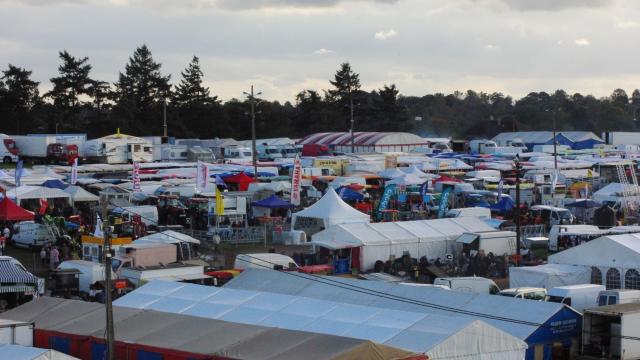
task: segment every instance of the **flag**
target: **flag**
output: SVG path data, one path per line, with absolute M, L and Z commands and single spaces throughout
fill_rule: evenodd
M 40 198 L 39 203 L 40 207 L 39 209 L 39 213 L 40 215 L 44 215 L 46 212 L 48 208 L 48 201 L 44 198 Z
M 552 189 L 551 189 L 555 194 L 555 189 L 557 185 L 558 179 L 558 173 L 556 170 L 553 174 L 552 179 L 552 183 L 551 185 Z
M 224 200 L 220 191 L 216 186 L 215 193 L 216 208 L 215 206 L 216 212 L 215 210 L 216 215 L 221 216 L 219 215 L 224 215 Z
M 498 184 L 497 190 L 498 194 L 498 199 L 499 201 L 503 193 L 504 182 L 505 181 L 501 178 Z
M 15 185 L 16 187 L 20 187 L 21 183 L 21 178 L 23 174 L 23 161 L 21 160 L 19 160 L 16 166 L 15 175 Z
M 438 211 L 438 218 L 444 218 L 448 210 L 449 206 L 449 199 L 452 188 L 450 187 L 449 187 L 442 192 L 439 206 Z
M 424 198 L 428 190 L 428 186 L 429 180 L 427 180 L 421 185 L 419 190 L 421 198 Z
M 102 226 L 102 221 L 99 214 L 96 214 L 96 224 L 93 236 L 97 238 L 103 238 L 104 236 Z
M 300 205 L 301 197 L 301 189 L 302 171 L 302 167 L 301 162 L 298 156 L 296 155 L 294 162 L 293 170 L 292 175 L 292 182 L 291 195 L 290 202 L 294 205 Z
M 139 162 L 134 162 L 133 165 L 133 171 L 132 175 L 133 183 L 133 192 L 139 192 L 141 191 L 140 170 L 140 166 Z
M 198 161 L 197 167 L 196 182 L 196 189 L 200 192 L 204 192 L 206 189 L 208 182 L 209 174 L 209 170 L 207 164 L 201 161 Z
M 593 177 L 593 171 L 590 169 L 587 170 L 587 175 L 589 178 Z
M 215 182 L 216 186 L 221 186 L 219 187 L 227 188 L 227 186 L 223 179 L 218 175 L 216 173 L 215 178 Z
M 77 170 L 78 172 L 77 166 L 78 168 L 78 158 L 75 158 L 72 165 L 71 172 L 71 179 L 70 181 L 71 185 L 76 185 L 78 176 Z

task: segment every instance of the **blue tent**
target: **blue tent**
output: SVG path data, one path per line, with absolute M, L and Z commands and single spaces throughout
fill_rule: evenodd
M 56 180 L 48 180 L 46 181 L 41 184 L 43 187 L 50 188 L 54 188 L 62 190 L 66 189 L 69 186 L 60 180 L 54 179 Z
M 275 195 L 271 195 L 271 196 L 262 200 L 253 202 L 250 204 L 253 206 L 273 209 L 284 208 L 291 208 L 295 206 L 289 202 L 283 200 Z
M 515 206 L 515 202 L 509 197 L 504 196 L 497 203 L 491 206 L 490 205 L 490 210 L 495 212 L 504 213 L 511 211 Z
M 337 192 L 340 197 L 344 200 L 351 201 L 360 201 L 364 199 L 364 195 L 347 187 L 342 187 L 338 188 Z

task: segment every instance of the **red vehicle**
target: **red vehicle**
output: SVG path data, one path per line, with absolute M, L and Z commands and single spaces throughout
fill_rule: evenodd
M 72 165 L 75 159 L 78 158 L 78 146 L 74 144 L 68 144 L 55 143 L 47 145 L 47 158 L 46 156 L 47 163 L 60 163 L 65 164 Z
M 330 149 L 327 145 L 315 144 L 304 144 L 302 150 L 302 156 L 324 156 L 331 155 L 331 153 Z

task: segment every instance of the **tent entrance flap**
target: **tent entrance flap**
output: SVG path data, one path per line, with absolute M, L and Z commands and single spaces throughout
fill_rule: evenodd
M 477 234 L 466 233 L 461 235 L 456 239 L 457 244 L 458 243 L 467 244 L 470 244 L 477 240 L 479 237 L 479 235 Z

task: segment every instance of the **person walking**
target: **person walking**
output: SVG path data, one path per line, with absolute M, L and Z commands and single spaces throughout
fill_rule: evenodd
M 2 235 L 4 236 L 5 240 L 9 240 L 9 239 L 11 235 L 11 231 L 7 225 L 6 224 L 3 230 Z
M 0 236 L 0 256 L 3 255 L 5 255 L 5 250 L 6 242 L 7 238 L 5 236 L 1 235 Z
M 56 246 L 51 249 L 50 256 L 50 267 L 52 270 L 57 268 L 57 267 L 59 263 L 59 258 L 60 254 Z
M 40 251 L 40 254 L 41 264 L 44 268 L 46 266 L 47 252 L 45 247 L 43 246 Z

